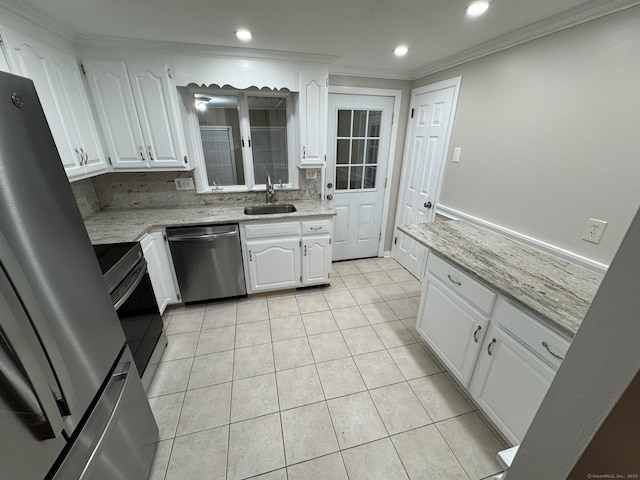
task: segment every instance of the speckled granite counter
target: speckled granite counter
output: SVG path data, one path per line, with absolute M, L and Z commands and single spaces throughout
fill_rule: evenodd
M 461 221 L 445 221 L 426 224 L 400 225 L 400 230 L 464 271 L 473 275 L 511 299 L 522 305 L 566 335 L 572 337 L 580 325 L 602 280 L 603 275 L 581 267 L 515 241 L 492 231 Z
M 111 243 L 137 240 L 153 227 L 194 225 L 199 224 L 232 223 L 315 216 L 335 216 L 335 210 L 322 201 L 302 200 L 292 201 L 298 211 L 291 213 L 260 215 L 245 215 L 243 211 L 244 206 L 232 205 L 218 205 L 191 207 L 149 209 L 105 210 L 95 213 L 84 220 L 90 238 L 93 243 Z

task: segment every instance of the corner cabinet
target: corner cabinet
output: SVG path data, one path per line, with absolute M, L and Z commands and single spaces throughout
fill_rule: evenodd
M 105 61 L 86 61 L 84 65 L 90 88 L 107 143 L 110 162 L 114 170 L 145 171 L 149 169 L 170 170 L 186 170 L 190 169 L 180 114 L 176 87 L 173 83 L 171 69 L 168 64 L 160 62 L 151 63 L 137 62 Z
M 7 49 L 15 73 L 28 77 L 33 81 L 64 167 L 69 179 L 82 178 L 106 171 L 107 166 L 85 88 L 80 68 L 75 57 L 69 53 L 58 50 L 16 32 L 5 30 Z
M 248 294 L 314 285 L 320 285 L 329 283 L 331 263 L 331 220 L 315 220 L 313 221 L 273 221 L 262 223 L 255 222 L 243 224 L 241 231 L 243 257 Z
M 303 167 L 317 168 L 325 165 L 326 159 L 327 131 L 328 89 L 328 74 L 324 72 L 302 71 L 300 75 L 299 109 L 300 123 L 300 152 L 298 166 Z
M 456 267 L 434 255 L 429 253 L 416 329 L 425 341 L 508 441 L 515 445 L 522 440 L 569 346 L 569 341 L 534 317 Z

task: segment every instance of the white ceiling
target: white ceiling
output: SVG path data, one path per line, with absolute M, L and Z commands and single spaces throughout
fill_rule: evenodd
M 577 0 L 491 0 L 491 8 L 484 16 L 473 19 L 465 17 L 467 0 L 121 0 L 21 0 L 75 34 L 133 38 L 306 53 L 333 55 L 339 57 L 330 68 L 332 72 L 373 74 L 410 78 L 412 74 L 451 56 L 583 4 L 604 2 Z M 246 44 L 237 40 L 232 32 L 244 26 L 253 32 L 255 38 Z M 396 58 L 391 51 L 400 43 L 408 44 L 410 51 L 405 58 Z

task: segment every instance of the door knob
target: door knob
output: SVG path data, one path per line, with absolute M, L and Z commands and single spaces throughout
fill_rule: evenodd
M 326 198 L 328 199 L 326 200 L 331 200 L 333 199 L 333 195 L 331 194 L 327 194 Z
M 428 209 L 432 208 L 432 202 L 429 201 L 429 202 L 424 203 L 424 207 Z
M 327 185 L 327 189 L 328 187 L 329 189 L 333 188 L 333 184 L 332 183 L 328 183 Z

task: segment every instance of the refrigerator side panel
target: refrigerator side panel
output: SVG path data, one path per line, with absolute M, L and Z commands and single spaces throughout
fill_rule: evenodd
M 98 264 L 32 82 L 23 78 L 0 72 L 0 259 L 23 304 L 47 354 L 59 383 L 70 412 L 65 418 L 65 427 L 70 434 L 76 428 L 114 363 L 124 343 L 124 337 Z

